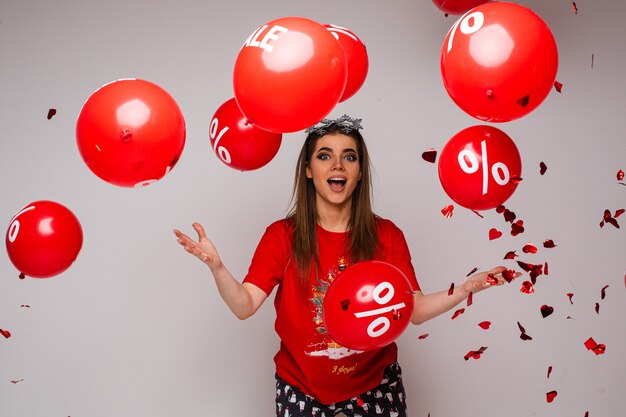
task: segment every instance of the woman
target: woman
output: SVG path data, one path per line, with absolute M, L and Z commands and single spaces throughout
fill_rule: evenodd
M 240 319 L 246 319 L 254 314 L 275 288 L 276 330 L 281 340 L 281 346 L 275 357 L 276 369 L 276 416 L 332 416 L 340 412 L 350 416 L 406 416 L 405 395 L 397 358 L 397 347 L 394 342 L 380 349 L 357 351 L 340 346 L 326 335 L 322 313 L 323 296 L 331 281 L 351 264 L 371 259 L 389 262 L 403 271 L 413 287 L 415 300 L 411 323 L 420 324 L 449 310 L 468 297 L 490 286 L 504 284 L 504 266 L 473 275 L 449 295 L 447 290 L 425 295 L 420 290 L 411 261 L 409 250 L 402 231 L 390 221 L 377 216 L 372 212 L 370 164 L 367 148 L 360 133 L 361 120 L 344 116 L 335 120 L 326 119 L 306 131 L 308 135 L 299 156 L 295 175 L 293 207 L 287 218 L 275 222 L 267 228 L 254 254 L 249 271 L 242 283 L 233 277 L 223 264 L 214 246 L 207 238 L 201 224 L 193 223 L 199 241 L 194 240 L 177 230 L 173 231 L 184 249 L 206 263 L 214 276 L 220 294 L 233 313 Z

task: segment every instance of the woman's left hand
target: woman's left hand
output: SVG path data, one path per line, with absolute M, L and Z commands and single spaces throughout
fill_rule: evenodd
M 467 294 L 471 293 L 475 294 L 487 288 L 494 286 L 499 286 L 504 285 L 507 281 L 503 276 L 503 273 L 511 273 L 512 277 L 509 281 L 522 275 L 518 272 L 508 271 L 506 267 L 502 266 L 498 266 L 488 271 L 480 272 L 472 276 L 463 283 L 461 287 Z

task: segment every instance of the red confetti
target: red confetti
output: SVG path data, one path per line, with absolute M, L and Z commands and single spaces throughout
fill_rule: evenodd
M 489 240 L 494 240 L 500 238 L 502 235 L 502 233 L 496 229 L 495 228 L 491 228 L 489 231 Z
M 490 286 L 493 285 L 497 285 L 498 283 L 498 281 L 493 274 L 489 274 L 487 278 L 486 279 L 486 284 Z
M 534 284 L 536 283 L 536 278 L 540 275 L 542 275 L 543 266 L 542 264 L 538 264 L 532 266 L 530 273 L 531 282 Z
M 543 243 L 544 248 L 553 248 L 557 246 L 553 241 L 554 240 L 549 239 L 547 241 L 546 239 Z
M 506 253 L 503 259 L 513 259 L 517 257 L 518 256 L 515 251 L 510 251 Z
M 485 321 L 478 323 L 478 326 L 485 330 L 488 330 L 490 328 L 491 322 L 489 321 Z
M 516 271 L 511 269 L 510 269 L 502 272 L 502 275 L 505 280 L 509 283 L 516 277 Z
M 518 221 L 512 224 L 511 227 L 511 234 L 512 236 L 516 236 L 524 232 L 523 222 L 522 220 L 518 220 Z
M 24 273 L 20 273 L 18 277 L 22 280 L 26 278 L 24 277 L 26 277 Z
M 523 179 L 524 178 L 517 176 L 515 176 L 510 178 L 509 182 L 515 184 L 519 184 Z
M 614 218 L 617 218 L 621 215 L 626 211 L 625 209 L 620 209 L 616 210 L 616 211 L 614 215 Z
M 546 261 L 544 264 L 544 273 L 545 275 L 549 275 L 548 263 Z
M 609 286 L 610 285 L 605 285 L 601 290 L 601 299 L 605 299 L 606 295 L 606 290 Z
M 424 334 L 423 334 L 419 336 L 418 337 L 419 340 L 422 340 L 428 337 L 429 335 L 430 334 L 426 333 Z
M 356 402 L 359 407 L 363 407 L 365 404 L 365 402 L 359 397 L 361 396 L 357 396 L 356 401 Z
M 498 213 L 503 213 L 506 208 L 504 205 L 500 205 L 496 207 L 495 211 Z
M 552 314 L 554 310 L 553 306 L 545 305 L 546 304 L 542 305 L 540 309 L 542 317 L 545 318 Z
M 457 310 L 456 310 L 451 318 L 453 320 L 457 318 L 459 316 L 464 313 L 465 309 L 466 308 L 461 308 Z
M 594 61 L 595 55 L 596 54 L 592 53 L 591 60 L 591 67 L 592 69 L 594 65 Z
M 25 380 L 24 379 L 21 379 L 17 380 L 13 380 L 9 381 L 13 384 L 16 384 L 21 382 Z
M 448 295 L 450 296 L 453 295 L 454 291 L 455 284 L 453 283 L 455 282 L 451 283 L 450 287 L 448 291 Z
M 589 417 L 589 413 L 587 410 L 584 415 L 584 417 Z
M 475 351 L 471 350 L 464 356 L 464 358 L 466 361 L 471 358 L 476 359 L 474 360 L 480 359 L 481 356 L 487 348 L 488 347 L 481 347 L 481 348 Z
M 441 210 L 442 215 L 446 218 L 451 218 L 453 214 L 454 206 L 452 205 L 448 205 Z
M 507 222 L 511 223 L 515 220 L 516 216 L 517 215 L 513 212 L 507 209 L 505 209 L 503 213 L 504 220 Z
M 555 80 L 554 84 L 555 90 L 559 93 L 563 92 L 562 91 L 563 84 Z
M 619 169 L 616 175 L 616 177 L 618 181 L 622 181 L 624 178 L 624 171 L 620 169 Z
M 596 302 L 595 305 L 595 310 L 597 314 L 599 314 L 599 310 L 600 306 L 599 303 Z
M 617 222 L 616 217 L 618 217 L 622 214 L 623 214 L 625 210 L 623 209 L 617 209 L 614 216 L 612 216 L 610 210 L 606 209 L 605 208 L 603 215 L 603 219 L 600 223 L 600 227 L 602 228 L 604 226 L 605 222 L 608 223 L 612 224 L 612 225 L 617 228 L 621 228 Z
M 519 328 L 521 332 L 520 337 L 523 340 L 532 340 L 532 337 L 527 334 L 526 331 L 519 321 L 517 323 Z
M 527 243 L 527 244 L 523 246 L 522 251 L 525 253 L 529 253 L 534 254 L 538 251 L 537 250 L 536 246 L 531 243 Z
M 547 378 L 549 379 L 552 371 L 552 366 L 548 366 L 547 374 Z
M 534 293 L 534 289 L 533 284 L 529 281 L 524 281 L 521 286 L 519 291 L 525 294 L 530 294 Z
M 529 94 L 525 96 L 520 98 L 516 101 L 516 104 L 520 105 L 521 107 L 525 107 L 529 104 L 530 98 Z
M 567 295 L 571 304 L 573 305 L 573 298 L 574 294 L 572 293 L 567 293 Z
M 544 162 L 540 162 L 540 175 L 544 175 L 547 170 L 547 166 Z
M 47 120 L 50 120 L 55 114 L 56 116 L 57 110 L 53 108 L 52 108 L 48 109 Z
M 578 9 L 577 6 L 575 2 L 572 2 L 573 8 L 573 9 L 576 15 L 578 13 Z
M 551 391 L 547 393 L 546 392 L 547 402 L 551 404 L 557 395 L 557 391 Z
M 433 163 L 435 162 L 437 155 L 437 150 L 436 150 L 433 148 L 430 149 L 422 153 L 422 159 L 426 161 L 426 162 Z
M 468 295 L 467 302 L 467 307 L 471 306 L 473 302 L 473 294 L 471 291 Z
M 342 311 L 347 311 L 349 307 L 350 301 L 349 299 L 345 299 L 340 301 L 340 304 Z
M 22 308 L 31 308 L 30 305 L 23 304 L 19 306 Z
M 529 272 L 532 268 L 534 266 L 533 264 L 529 264 L 521 261 L 516 261 L 517 263 L 524 271 Z
M 597 355 L 604 354 L 607 347 L 603 344 L 597 344 L 594 339 L 591 337 L 583 344 L 588 348 L 586 349 L 591 350 Z
M 465 276 L 468 277 L 476 272 L 478 269 L 479 268 L 475 267 Z
M 11 337 L 11 333 L 7 330 L 1 329 L 0 327 L 0 334 L 3 336 L 7 339 Z

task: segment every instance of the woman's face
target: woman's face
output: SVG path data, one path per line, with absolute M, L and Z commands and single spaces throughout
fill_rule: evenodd
M 306 177 L 312 179 L 316 192 L 316 202 L 318 209 L 323 205 L 337 208 L 350 207 L 352 194 L 361 178 L 359 155 L 357 149 L 357 143 L 355 139 L 341 133 L 334 133 L 320 137 L 317 141 L 306 170 Z

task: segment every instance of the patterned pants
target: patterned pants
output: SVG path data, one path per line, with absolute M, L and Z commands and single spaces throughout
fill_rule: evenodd
M 370 391 L 347 400 L 331 404 L 322 404 L 314 398 L 291 386 L 276 375 L 276 417 L 331 417 L 341 413 L 349 417 L 407 417 L 406 410 L 405 393 L 401 376 L 401 368 L 397 362 L 386 368 L 380 385 Z

